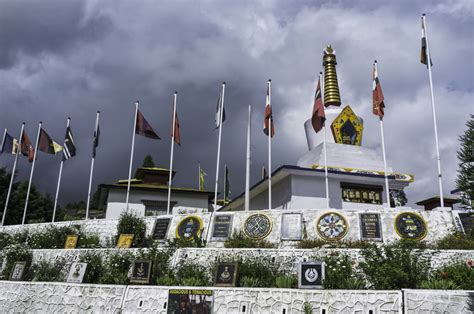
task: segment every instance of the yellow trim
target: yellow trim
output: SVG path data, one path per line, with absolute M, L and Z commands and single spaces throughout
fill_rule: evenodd
M 268 215 L 261 213 L 255 213 L 257 214 L 253 214 L 246 218 L 244 222 L 243 227 L 244 234 L 248 237 L 252 239 L 258 240 L 262 240 L 269 236 L 273 228 L 273 224 L 272 220 Z M 257 216 L 263 216 L 267 218 L 270 224 L 270 228 L 269 229 L 265 235 L 260 237 L 254 237 L 249 235 L 246 231 L 245 225 L 246 225 L 250 218 L 254 217 Z
M 327 167 L 328 169 L 332 168 L 333 169 L 340 170 L 351 173 L 357 173 L 357 171 L 361 171 L 375 174 L 384 175 L 385 175 L 385 172 L 381 171 L 371 170 L 356 168 L 351 168 L 332 166 L 328 165 Z M 414 175 L 410 174 L 406 174 L 397 172 L 387 172 L 387 175 L 404 176 L 411 178 L 409 180 L 399 179 L 394 179 L 398 181 L 410 182 L 414 182 Z M 313 169 L 324 169 L 324 165 L 320 165 L 315 163 L 310 166 Z
M 187 216 L 184 218 L 177 224 L 175 232 L 175 237 L 179 239 L 181 239 L 181 237 L 179 234 L 179 228 L 184 221 L 189 219 L 192 218 L 196 219 L 197 220 L 199 224 L 199 228 L 196 234 L 199 238 L 201 234 L 203 229 L 203 221 L 199 216 L 193 215 L 189 215 L 191 216 Z M 186 238 L 191 240 L 195 237 L 193 236 Z
M 349 224 L 347 219 L 341 214 L 337 212 L 331 211 L 332 212 L 327 212 L 322 214 L 318 219 L 316 223 L 316 230 L 319 236 L 323 239 L 329 241 L 333 241 L 333 242 L 341 240 L 347 235 L 349 228 Z M 320 222 L 325 216 L 329 215 L 330 214 L 334 214 L 340 216 L 344 222 L 346 226 L 346 227 L 343 233 L 336 238 L 330 238 L 321 233 L 318 227 Z
M 428 227 L 426 222 L 420 214 L 413 212 L 402 212 L 395 217 L 394 222 L 394 227 L 395 231 L 400 238 L 404 239 L 415 240 L 419 240 L 419 241 L 423 240 L 426 236 L 428 232 Z M 419 237 L 415 238 L 409 238 L 401 234 L 398 229 L 397 224 L 398 219 L 405 214 L 409 214 L 416 217 L 421 221 L 424 226 L 424 230 L 423 234 Z

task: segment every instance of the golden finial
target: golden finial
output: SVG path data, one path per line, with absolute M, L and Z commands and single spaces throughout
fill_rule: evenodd
M 335 52 L 331 46 L 332 45 L 327 45 L 326 49 L 323 52 L 324 79 L 324 104 L 326 107 L 331 106 L 340 106 L 341 104 L 340 94 L 337 77 L 336 68 L 337 61 L 336 60 Z

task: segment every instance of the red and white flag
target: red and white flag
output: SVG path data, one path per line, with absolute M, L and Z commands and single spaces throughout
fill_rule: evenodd
M 270 102 L 270 83 L 271 81 L 269 80 L 267 87 L 266 103 L 264 117 L 264 126 L 263 130 L 266 136 L 270 135 L 269 134 L 270 125 L 271 123 L 271 137 L 275 136 L 275 131 L 272 113 L 272 110 Z
M 316 133 L 320 131 L 324 125 L 325 120 L 326 120 L 325 116 L 324 107 L 322 101 L 321 91 L 320 84 L 320 79 L 319 77 L 316 89 L 314 103 L 312 117 L 312 125 Z
M 384 110 L 385 106 L 384 102 L 384 98 L 380 82 L 378 77 L 377 62 L 378 61 L 375 61 L 373 67 L 373 86 L 372 90 L 373 98 L 373 114 L 379 116 L 381 120 L 384 116 Z

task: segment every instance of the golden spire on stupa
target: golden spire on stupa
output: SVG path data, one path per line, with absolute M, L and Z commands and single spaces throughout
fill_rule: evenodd
M 337 64 L 335 52 L 329 44 L 323 52 L 324 79 L 324 104 L 326 107 L 331 106 L 340 106 L 341 104 L 340 94 L 337 77 L 336 68 L 336 64 Z

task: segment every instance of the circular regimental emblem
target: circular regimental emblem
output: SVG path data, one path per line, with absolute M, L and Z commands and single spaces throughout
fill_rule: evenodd
M 348 228 L 348 224 L 344 217 L 339 214 L 334 212 L 330 212 L 322 215 L 319 219 L 317 223 L 316 228 L 318 233 L 323 239 L 331 241 L 336 241 L 342 239 L 347 234 Z
M 271 231 L 272 227 L 272 223 L 268 216 L 261 214 L 254 214 L 247 218 L 244 224 L 244 233 L 249 237 L 255 239 L 262 239 L 268 236 Z
M 203 223 L 200 217 L 194 216 L 191 216 L 184 218 L 178 225 L 176 229 L 176 238 L 192 239 L 197 236 L 198 238 L 200 235 L 201 231 L 203 227 Z
M 409 212 L 405 212 L 398 215 L 395 219 L 395 230 L 400 237 L 407 239 L 422 240 L 426 236 L 427 232 L 427 227 L 425 222 L 421 216 L 415 213 Z

